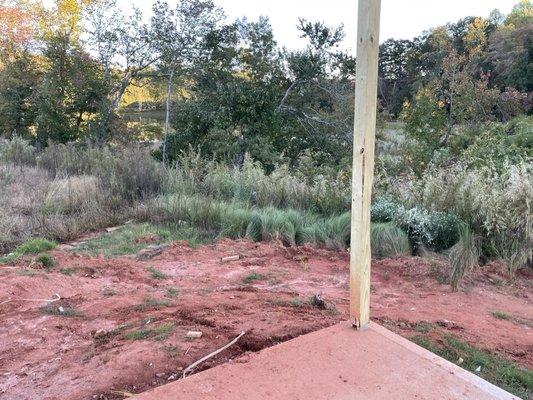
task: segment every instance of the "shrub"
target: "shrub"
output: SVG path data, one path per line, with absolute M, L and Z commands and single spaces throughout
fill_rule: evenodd
M 37 256 L 35 260 L 36 262 L 40 263 L 43 267 L 49 271 L 55 266 L 55 262 L 54 258 L 50 255 L 46 253 L 42 253 Z
M 458 240 L 461 221 L 458 217 L 452 214 L 438 211 L 431 212 L 425 209 L 418 207 L 407 209 L 402 205 L 387 199 L 377 199 L 373 204 L 371 210 L 372 220 L 376 222 L 394 222 L 406 231 L 410 239 L 415 246 L 423 245 L 437 251 L 441 251 L 450 247 Z
M 403 230 L 393 223 L 375 223 L 371 225 L 371 243 L 372 255 L 377 258 L 383 258 L 394 257 L 411 254 L 411 249 L 408 237 L 406 233 Z
M 0 162 L 21 166 L 26 165 L 31 166 L 35 166 L 35 159 L 36 151 L 34 147 L 29 144 L 29 142 L 19 137 L 15 136 L 10 140 L 0 140 Z
M 67 178 L 54 180 L 49 186 L 47 194 L 45 199 L 44 206 L 47 212 L 53 211 L 57 212 L 72 213 L 77 212 L 84 208 L 88 208 L 92 206 L 97 206 L 98 202 L 102 202 L 105 197 L 105 194 L 95 177 L 91 176 L 80 175 Z
M 449 254 L 449 258 L 451 266 L 450 282 L 453 290 L 457 292 L 459 282 L 466 272 L 478 264 L 479 258 L 481 253 L 480 250 L 480 242 L 479 238 L 475 236 L 467 225 L 463 225 L 461 232 L 459 241 L 452 247 Z

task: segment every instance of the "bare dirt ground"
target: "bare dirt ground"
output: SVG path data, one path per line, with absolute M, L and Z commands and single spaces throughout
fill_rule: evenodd
M 157 256 L 140 262 L 133 255 L 109 259 L 79 255 L 65 249 L 51 252 L 58 265 L 48 274 L 38 271 L 34 276 L 22 275 L 19 268 L 27 268 L 27 262 L 12 268 L 0 267 L 0 399 L 119 399 L 129 392 L 137 393 L 177 378 L 182 369 L 225 344 L 244 330 L 246 334 L 234 346 L 202 365 L 199 370 L 224 362 L 246 362 L 246 354 L 347 319 L 348 303 L 348 253 L 314 249 L 309 247 L 287 248 L 281 244 L 223 240 L 216 244 L 190 248 L 186 243 L 173 243 Z M 519 276 L 513 283 L 504 283 L 498 265 L 488 265 L 469 280 L 466 290 L 456 293 L 437 281 L 447 267 L 443 261 L 410 257 L 399 259 L 375 260 L 372 265 L 372 315 L 374 320 L 406 337 L 417 335 L 429 323 L 483 349 L 496 352 L 528 368 L 533 367 L 533 317 L 531 276 Z M 19 300 L 52 298 L 56 292 L 62 299 L 43 308 L 46 303 Z M 309 303 L 309 299 L 317 293 L 326 301 L 325 309 Z M 202 331 L 202 338 L 189 340 L 184 336 L 191 330 Z M 234 255 L 240 258 L 224 261 L 220 259 Z M 505 319 L 494 317 L 495 312 L 503 313 Z

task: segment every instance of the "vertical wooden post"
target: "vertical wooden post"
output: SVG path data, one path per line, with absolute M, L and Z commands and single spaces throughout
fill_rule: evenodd
M 358 9 L 358 24 L 356 66 L 355 103 L 355 115 L 353 149 L 351 233 L 350 270 L 350 320 L 356 328 L 364 328 L 369 322 L 370 300 L 370 266 L 371 260 L 370 237 L 370 208 L 373 179 L 377 93 L 379 38 L 380 6 L 381 0 L 359 0 Z

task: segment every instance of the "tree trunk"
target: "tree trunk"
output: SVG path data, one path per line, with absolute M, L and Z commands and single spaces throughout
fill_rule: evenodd
M 169 167 L 168 166 L 168 138 L 170 123 L 170 112 L 171 102 L 172 86 L 172 82 L 174 74 L 174 70 L 171 71 L 168 77 L 167 90 L 166 107 L 166 111 L 164 131 L 163 152 L 163 163 L 165 168 Z

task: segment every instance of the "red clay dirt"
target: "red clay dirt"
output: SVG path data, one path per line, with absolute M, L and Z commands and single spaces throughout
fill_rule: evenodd
M 20 276 L 20 268 L 0 268 L 0 399 L 117 399 L 161 385 L 179 376 L 179 371 L 225 344 L 243 330 L 247 332 L 234 346 L 201 365 L 198 371 L 235 359 L 245 353 L 258 350 L 348 319 L 348 253 L 307 247 L 287 248 L 280 243 L 254 243 L 244 240 L 223 240 L 217 243 L 192 249 L 186 243 L 174 243 L 157 256 L 144 261 L 128 256 L 111 259 L 85 256 L 62 250 L 51 252 L 58 264 L 51 273 L 32 276 Z M 422 322 L 434 324 L 438 331 L 449 332 L 478 347 L 497 352 L 527 368 L 533 367 L 533 317 L 531 276 L 519 276 L 513 283 L 504 283 L 498 265 L 490 265 L 471 278 L 465 290 L 455 293 L 436 280 L 447 268 L 445 261 L 412 257 L 398 259 L 374 260 L 372 266 L 372 319 L 405 337 L 417 335 Z M 20 299 L 51 299 L 56 292 L 63 300 L 48 305 L 48 311 L 75 309 L 79 314 L 70 317 L 46 314 L 42 308 L 46 302 L 19 301 Z M 327 302 L 324 309 L 310 304 L 308 299 L 317 293 Z M 202 338 L 189 340 L 184 336 L 191 330 L 201 330 Z M 167 276 L 162 279 L 153 279 L 149 267 L 156 268 Z M 495 311 L 505 312 L 511 319 L 498 319 L 491 314 Z M 63 268 L 72 268 L 74 275 L 68 276 L 58 271 Z M 239 255 L 238 260 L 220 261 L 224 257 Z

